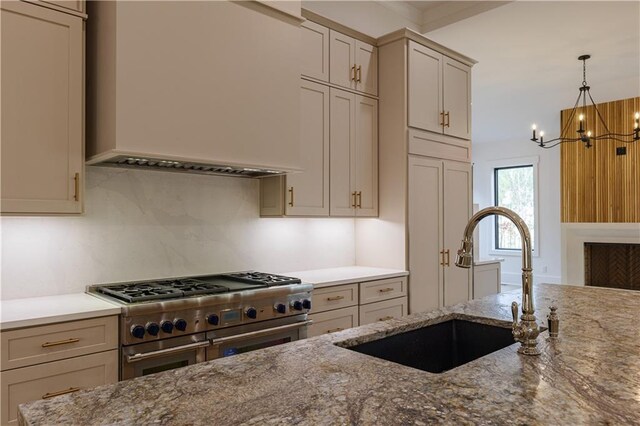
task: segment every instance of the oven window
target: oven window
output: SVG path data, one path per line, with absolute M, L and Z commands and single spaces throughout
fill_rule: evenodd
M 277 339 L 246 346 L 236 347 L 228 347 L 223 350 L 223 357 L 226 357 L 238 354 L 252 351 L 265 348 L 282 344 L 287 343 L 292 341 L 292 337 L 287 337 L 285 338 Z
M 152 367 L 147 368 L 142 370 L 142 376 L 156 373 L 164 371 L 178 368 L 183 367 L 189 365 L 189 360 L 183 360 L 175 362 L 164 364 Z

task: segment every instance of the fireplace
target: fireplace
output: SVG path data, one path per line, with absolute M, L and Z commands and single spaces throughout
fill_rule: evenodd
M 590 286 L 608 287 L 613 288 L 635 290 L 640 290 L 640 244 L 628 243 L 608 243 L 584 242 L 584 257 L 585 285 Z

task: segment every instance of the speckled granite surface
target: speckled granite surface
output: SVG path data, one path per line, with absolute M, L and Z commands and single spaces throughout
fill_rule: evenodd
M 529 357 L 516 354 L 516 344 L 442 374 L 433 374 L 377 359 L 338 346 L 373 340 L 383 336 L 441 321 L 444 317 L 487 317 L 503 324 L 511 319 L 510 302 L 521 299 L 519 292 L 507 293 L 433 312 L 361 327 L 333 334 L 227 358 L 21 406 L 21 422 L 31 425 L 52 424 L 202 424 L 215 425 L 238 424 L 256 425 L 273 424 L 364 424 L 368 425 L 429 424 L 640 424 L 640 292 L 567 286 L 541 285 L 534 288 L 538 319 L 545 319 L 551 300 L 556 300 L 560 317 L 560 340 L 552 343 L 546 340 L 547 332 L 539 338 L 542 356 Z

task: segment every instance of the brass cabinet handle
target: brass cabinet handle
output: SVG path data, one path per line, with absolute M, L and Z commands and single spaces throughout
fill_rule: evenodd
M 352 208 L 356 208 L 357 206 L 356 200 L 356 196 L 357 192 L 353 191 L 355 192 L 352 192 Z
M 332 297 L 327 297 L 326 301 L 334 301 L 341 300 L 345 298 L 344 296 L 334 296 Z
M 357 69 L 357 80 L 355 81 L 360 82 L 361 82 L 361 70 L 362 72 L 361 66 L 358 66 Z
M 446 112 L 442 111 L 440 113 L 440 121 L 439 125 L 443 127 L 445 126 L 444 115 L 445 117 L 445 113 Z
M 394 290 L 394 288 L 383 288 L 385 289 L 380 289 L 379 292 L 384 293 L 389 292 Z
M 440 250 L 439 255 L 440 253 L 440 260 L 439 264 L 442 266 L 444 266 L 445 262 L 444 261 L 444 250 Z
M 380 320 L 378 321 L 386 321 L 391 319 L 395 319 L 394 318 L 393 316 L 386 316 L 378 319 Z
M 351 68 L 351 74 L 352 72 L 351 80 L 354 81 L 356 80 L 356 65 L 354 64 Z
M 81 388 L 79 387 L 70 387 L 69 389 L 53 392 L 47 393 L 42 396 L 42 399 L 47 399 L 62 395 L 76 392 L 81 390 Z
M 74 201 L 79 201 L 80 185 L 80 175 L 77 171 L 74 176 Z
M 446 118 L 446 124 L 443 125 L 448 128 L 450 127 L 450 113 L 448 110 L 444 115 Z
M 445 252 L 446 257 L 445 266 L 450 266 L 450 250 L 448 249 L 446 249 Z
M 344 330 L 344 328 L 338 327 L 339 328 L 330 329 L 326 331 L 327 334 L 340 331 Z
M 290 207 L 293 207 L 294 203 L 294 188 L 292 187 L 291 186 L 288 190 L 288 191 L 290 195 L 290 199 L 289 203 L 288 203 Z
M 358 191 L 356 195 L 357 195 L 357 203 L 356 207 L 361 208 L 362 208 L 362 192 L 360 191 Z
M 41 345 L 43 348 L 56 346 L 68 344 L 76 343 L 80 341 L 80 339 L 78 338 L 69 338 L 69 339 L 58 341 L 50 342 L 46 342 Z

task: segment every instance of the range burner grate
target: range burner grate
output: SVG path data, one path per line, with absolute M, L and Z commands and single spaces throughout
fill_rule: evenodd
M 266 285 L 270 287 L 273 286 L 296 284 L 300 284 L 301 280 L 297 278 L 251 271 L 252 272 L 246 272 L 227 274 L 224 277 L 243 282 L 253 284 L 257 284 Z
M 97 290 L 102 293 L 130 303 L 154 300 L 173 299 L 195 295 L 208 294 L 215 294 L 227 292 L 228 288 L 208 282 L 188 278 L 182 279 L 160 281 L 144 282 L 116 285 L 100 286 Z

